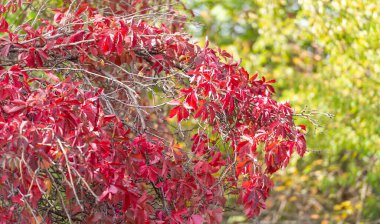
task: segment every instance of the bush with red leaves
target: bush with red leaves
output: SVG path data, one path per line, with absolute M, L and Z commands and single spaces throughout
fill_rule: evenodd
M 302 156 L 306 149 L 303 126 L 295 126 L 293 119 L 293 112 L 289 104 L 276 102 L 272 97 L 275 91 L 271 84 L 275 81 L 248 74 L 226 51 L 210 48 L 207 41 L 203 48 L 191 42 L 189 36 L 182 32 L 184 20 L 170 9 L 160 10 L 150 8 L 149 1 L 136 0 L 129 3 L 114 1 L 108 7 L 86 3 L 71 2 L 66 8 L 53 10 L 54 15 L 17 26 L 10 24 L 5 15 L 23 9 L 34 2 L 11 1 L 0 7 L 0 31 L 3 37 L 0 44 L 0 223 L 41 223 L 73 222 L 136 223 L 221 223 L 227 195 L 237 195 L 248 217 L 258 216 L 273 185 L 270 176 L 287 165 L 294 151 Z

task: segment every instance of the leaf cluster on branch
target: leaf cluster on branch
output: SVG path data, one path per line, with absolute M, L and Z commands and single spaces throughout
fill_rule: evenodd
M 289 104 L 276 102 L 272 97 L 274 90 L 271 80 L 248 74 L 227 52 L 210 48 L 207 41 L 203 48 L 191 42 L 189 36 L 178 31 L 183 30 L 184 20 L 169 8 L 165 11 L 155 9 L 146 1 L 113 1 L 107 9 L 87 3 L 73 1 L 64 8 L 54 10 L 54 19 L 40 18 L 40 22 L 26 23 L 16 27 L 9 23 L 4 15 L 26 7 L 34 2 L 9 2 L 1 7 L 0 30 L 3 34 L 0 43 L 0 218 L 1 222 L 16 222 L 51 223 L 55 222 L 160 223 L 220 223 L 227 197 L 237 195 L 248 217 L 258 216 L 273 185 L 269 176 L 281 168 L 286 167 L 294 151 L 302 156 L 306 149 L 303 126 L 296 126 L 293 121 L 293 112 Z

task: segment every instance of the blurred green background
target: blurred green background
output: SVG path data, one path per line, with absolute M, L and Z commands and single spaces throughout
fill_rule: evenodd
M 206 36 L 216 45 L 233 53 L 236 58 L 242 58 L 242 64 L 252 73 L 257 72 L 271 79 L 276 79 L 277 100 L 289 101 L 297 113 L 314 114 L 312 122 L 296 117 L 298 123 L 305 123 L 309 126 L 307 138 L 309 151 L 303 159 L 295 158 L 287 169 L 275 175 L 275 188 L 272 192 L 268 207 L 257 220 L 269 223 L 282 223 L 289 221 L 300 223 L 380 223 L 380 217 L 380 58 L 380 2 L 376 0 L 298 0 L 226 0 L 222 1 L 186 0 L 186 6 L 194 11 L 196 24 L 189 26 L 194 38 L 202 42 Z M 229 212 L 226 220 L 231 223 L 245 220 L 240 217 L 238 212 Z M 335 117 L 329 118 L 325 113 L 331 113 Z

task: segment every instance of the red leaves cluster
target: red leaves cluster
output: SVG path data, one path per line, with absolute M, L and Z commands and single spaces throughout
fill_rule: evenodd
M 287 165 L 295 149 L 301 157 L 306 149 L 305 139 L 300 128 L 296 127 L 293 122 L 292 111 L 288 103 L 279 103 L 271 98 L 274 91 L 272 84 L 274 80 L 266 81 L 265 78 L 257 79 L 257 74 L 249 78 L 248 73 L 235 62 L 230 55 L 222 51 L 217 52 L 206 47 L 199 54 L 195 61 L 195 68 L 188 73 L 191 77 L 192 88 L 181 89 L 184 94 L 177 106 L 171 110 L 170 115 L 176 114 L 179 121 L 191 116 L 195 118 L 202 117 L 202 121 L 208 123 L 214 132 L 230 144 L 236 153 L 234 160 L 237 160 L 236 178 L 230 180 L 231 187 L 238 185 L 237 181 L 243 173 L 248 181 L 243 183 L 242 202 L 245 206 L 245 211 L 248 216 L 258 215 L 261 208 L 265 207 L 263 203 L 268 196 L 272 184 L 268 176 Z M 199 140 L 201 135 L 197 134 L 193 138 L 193 150 L 198 154 L 203 153 L 206 142 Z M 264 154 L 265 161 L 258 161 L 260 152 Z M 257 150 L 262 143 L 265 148 L 263 153 Z M 260 184 L 257 183 L 260 178 Z
M 0 73 L 0 220 L 14 221 L 14 214 L 21 215 L 21 222 L 30 222 L 42 219 L 47 223 L 62 219 L 86 222 L 104 221 L 110 223 L 122 222 L 137 223 L 220 223 L 227 194 L 237 194 L 247 217 L 257 216 L 264 207 L 272 185 L 269 175 L 286 166 L 295 150 L 302 156 L 306 149 L 304 134 L 293 122 L 293 112 L 289 104 L 276 102 L 272 97 L 274 80 L 259 79 L 257 74 L 251 76 L 226 52 L 209 48 L 207 42 L 204 49 L 190 42 L 186 35 L 172 32 L 166 25 L 154 26 L 143 20 L 136 21 L 132 16 L 109 16 L 100 13 L 88 4 L 81 4 L 73 13 L 63 9 L 55 10 L 54 22 L 44 21 L 35 28 L 27 24 L 21 26 L 21 32 L 9 30 L 9 26 L 4 17 L 0 18 L 0 32 L 6 32 L 9 36 L 0 40 L 0 56 L 12 62 L 11 66 L 3 63 Z M 172 96 L 158 119 L 142 114 L 140 103 L 148 104 L 153 102 L 143 94 L 146 88 L 166 89 L 154 80 L 168 80 L 177 84 L 171 89 L 159 93 Z M 171 132 L 170 125 L 161 121 L 175 116 L 178 124 L 190 119 L 195 127 L 189 131 L 191 137 L 182 141 L 180 137 L 181 129 Z M 110 7 L 119 14 L 136 12 L 137 7 L 146 8 L 147 1 L 135 1 L 128 6 L 114 2 Z M 139 70 L 138 75 L 128 71 L 121 66 L 130 66 L 132 71 Z M 183 142 L 189 149 L 174 144 Z M 60 26 L 69 27 L 68 31 L 61 31 Z M 161 130 L 152 133 L 158 126 Z M 118 100 L 110 102 L 109 97 Z M 73 72 L 62 73 L 65 69 Z M 69 67 L 56 69 L 63 65 Z M 174 141 L 165 141 L 168 137 Z
M 100 219 L 112 222 L 116 220 L 126 220 L 132 222 L 143 223 L 152 215 L 158 221 L 167 222 L 186 221 L 197 223 L 204 218 L 193 211 L 192 206 L 196 207 L 199 212 L 208 208 L 208 203 L 215 205 L 220 204 L 220 198 L 215 199 L 212 194 L 207 196 L 208 202 L 204 204 L 206 187 L 202 188 L 198 181 L 202 182 L 205 186 L 211 186 L 216 180 L 211 174 L 217 172 L 223 164 L 220 160 L 220 151 L 210 163 L 200 160 L 194 168 L 195 176 L 183 170 L 182 163 L 188 160 L 182 150 L 167 147 L 161 142 L 144 135 L 129 139 L 129 131 L 117 117 L 104 114 L 99 98 L 101 90 L 83 90 L 79 84 L 68 80 L 54 84 L 45 82 L 46 87 L 31 90 L 29 86 L 39 81 L 29 79 L 26 73 L 21 71 L 19 67 L 12 67 L 10 71 L 1 73 L 0 91 L 2 104 L 0 122 L 0 161 L 6 169 L 0 167 L 2 178 L 0 196 L 13 204 L 27 219 L 33 220 L 27 205 L 36 210 L 44 194 L 52 194 L 50 185 L 58 185 L 65 190 L 67 205 L 76 204 L 76 197 L 85 202 L 83 211 L 79 205 L 70 207 L 70 214 L 85 212 L 88 221 Z M 182 208 L 180 217 L 173 211 L 168 216 L 168 211 L 153 209 L 151 204 L 155 199 L 147 192 L 147 187 L 139 183 L 145 183 L 156 189 L 161 189 L 167 204 L 175 204 L 177 208 Z M 101 212 L 104 203 L 110 208 L 107 218 Z M 77 193 L 79 189 L 90 191 L 87 187 L 91 187 L 93 195 Z M 211 212 L 210 218 L 220 219 L 219 215 L 215 215 Z M 61 171 L 67 177 L 58 177 Z M 51 222 L 50 216 L 45 221 Z M 186 203 L 192 203 L 191 207 Z

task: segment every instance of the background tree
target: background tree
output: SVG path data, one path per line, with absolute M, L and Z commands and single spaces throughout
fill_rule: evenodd
M 258 216 L 273 185 L 271 179 L 272 174 L 286 166 L 295 151 L 302 156 L 306 149 L 303 125 L 296 126 L 293 120 L 294 112 L 288 103 L 279 103 L 272 98 L 274 91 L 271 80 L 249 74 L 224 50 L 210 48 L 207 40 L 203 48 L 189 41 L 189 36 L 183 32 L 184 19 L 176 14 L 172 4 L 144 1 L 116 1 L 99 3 L 75 1 L 63 3 L 62 8 L 49 11 L 48 2 L 9 1 L 1 5 L 0 31 L 2 35 L 0 47 L 0 219 L 3 223 L 71 223 L 75 222 L 136 223 L 220 223 L 227 197 L 237 197 L 248 217 Z M 30 20 L 28 12 L 38 10 Z
M 380 79 L 379 54 L 378 48 L 380 29 L 378 25 L 379 13 L 378 1 L 259 1 L 209 1 L 188 1 L 188 7 L 193 8 L 199 23 L 204 25 L 195 27 L 192 33 L 201 38 L 206 35 L 216 44 L 245 59 L 242 63 L 251 73 L 258 69 L 268 77 L 277 79 L 277 100 L 290 100 L 298 112 L 305 109 L 305 113 L 315 113 L 314 109 L 320 112 L 331 113 L 335 115 L 333 119 L 323 116 L 316 117 L 321 127 L 313 128 L 313 124 L 306 122 L 309 127 L 308 148 L 312 151 L 306 159 L 298 160 L 277 179 L 273 199 L 269 204 L 270 209 L 259 218 L 275 222 L 279 220 L 300 220 L 299 222 L 325 221 L 341 223 L 346 222 L 374 221 L 379 219 L 380 180 L 379 167 L 379 143 L 380 118 L 378 112 L 380 105 L 379 83 Z M 284 203 L 277 203 L 281 199 Z

